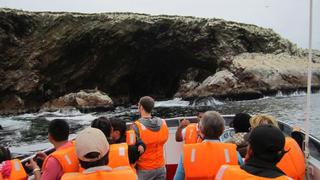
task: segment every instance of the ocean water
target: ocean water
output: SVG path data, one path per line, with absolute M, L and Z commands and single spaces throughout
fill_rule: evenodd
M 72 137 L 74 137 L 76 132 L 87 126 L 89 126 L 92 120 L 100 116 L 115 117 L 128 121 L 137 117 L 137 106 L 131 106 L 129 107 L 117 107 L 115 110 L 106 112 L 89 112 L 85 113 L 75 109 L 68 109 L 52 112 L 43 112 L 28 114 L 24 114 L 16 116 L 0 116 L 0 123 L 5 130 L 0 130 L 0 144 L 10 147 L 11 151 L 18 154 L 30 154 L 36 151 L 51 147 L 47 140 L 47 130 L 49 122 L 55 119 L 64 119 L 68 121 L 71 127 Z M 209 106 L 210 109 L 220 112 L 222 114 L 234 114 L 240 112 L 246 112 L 252 114 L 263 113 L 273 115 L 279 120 L 284 121 L 293 126 L 304 128 L 304 113 L 306 97 L 305 93 L 298 92 L 288 95 L 279 93 L 275 96 L 252 100 L 238 101 L 218 101 L 211 97 L 201 99 L 191 102 L 182 100 L 178 98 L 165 101 L 156 101 L 155 115 L 163 118 L 167 117 L 188 116 L 196 115 L 195 107 L 199 106 Z M 311 103 L 310 130 L 311 134 L 320 139 L 320 93 L 316 93 L 311 95 L 312 102 Z

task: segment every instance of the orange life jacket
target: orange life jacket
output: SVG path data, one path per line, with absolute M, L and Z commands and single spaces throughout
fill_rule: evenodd
M 236 165 L 238 164 L 238 158 L 235 144 L 224 143 L 218 142 L 201 142 L 203 143 L 192 144 L 188 144 L 184 145 L 183 154 L 183 165 L 185 173 L 185 179 L 213 179 L 216 175 L 217 171 L 219 170 L 220 166 L 225 164 Z
M 106 165 L 112 168 L 116 168 L 125 166 L 129 166 L 136 174 L 136 168 L 135 170 L 134 164 L 130 164 L 128 156 L 128 145 L 125 143 L 121 143 L 117 144 L 114 144 L 110 145 L 109 153 L 108 158 L 109 156 L 109 161 Z M 83 172 L 85 169 L 80 166 L 79 168 L 79 172 Z
M 69 172 L 78 172 L 79 170 L 79 162 L 76 154 L 74 142 L 67 142 L 71 144 L 57 150 L 49 155 L 44 161 L 42 168 L 43 170 L 46 166 L 46 164 L 49 157 L 54 157 L 58 161 L 61 166 L 64 173 Z
M 137 126 L 139 131 L 140 137 L 145 144 L 146 145 L 146 149 L 144 153 L 142 154 L 137 162 L 137 165 L 139 169 L 148 170 L 159 168 L 164 166 L 165 165 L 164 152 L 164 147 L 163 147 L 166 142 L 167 141 L 169 132 L 166 124 L 165 120 L 161 120 L 163 121 L 162 126 L 161 126 L 159 131 L 154 131 L 150 130 L 141 123 L 138 121 L 135 122 L 136 126 Z
M 137 178 L 136 174 L 134 173 L 130 167 L 123 167 L 115 169 L 114 169 L 106 171 L 107 170 L 99 170 L 91 172 L 88 172 L 84 171 L 80 173 L 67 173 L 62 176 L 61 180 L 100 180 L 104 179 L 121 180 L 136 180 Z
M 303 180 L 304 178 L 305 171 L 306 167 L 303 153 L 296 141 L 292 138 L 290 137 L 286 137 L 285 146 L 284 150 L 288 151 L 283 157 L 277 165 L 277 167 L 281 169 L 286 175 L 296 180 Z
M 135 145 L 136 143 L 136 135 L 134 131 L 135 130 L 127 130 L 126 133 L 126 143 L 129 145 Z
M 202 142 L 202 139 L 199 137 L 197 128 L 198 124 L 196 123 L 192 123 L 188 125 L 185 130 L 185 144 L 190 144 Z
M 0 180 L 26 180 L 28 177 L 20 161 L 21 160 L 15 159 L 11 160 L 10 161 L 11 165 L 11 169 L 10 176 L 7 178 L 3 178 L 0 171 Z
M 130 166 L 128 155 L 128 145 L 125 143 L 122 143 L 118 144 L 114 144 L 110 145 L 109 154 L 109 161 L 108 166 L 111 166 L 109 167 L 114 168 L 124 166 Z
M 240 180 L 268 180 L 272 179 L 277 180 L 291 180 L 291 178 L 287 176 L 284 175 L 276 178 L 269 178 L 252 175 L 253 174 L 248 173 L 240 168 L 240 166 L 238 166 L 222 165 L 216 176 L 215 180 L 231 180 L 235 179 Z

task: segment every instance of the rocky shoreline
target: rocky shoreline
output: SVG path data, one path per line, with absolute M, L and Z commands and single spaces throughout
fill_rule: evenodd
M 0 114 L 16 113 L 37 110 L 46 103 L 54 101 L 71 93 L 75 93 L 85 89 L 99 89 L 101 93 L 105 92 L 112 100 L 112 105 L 103 103 L 102 107 L 107 107 L 136 102 L 140 96 L 151 95 L 158 99 L 177 97 L 188 99 L 210 96 L 222 98 L 258 98 L 266 94 L 281 91 L 290 91 L 306 88 L 306 52 L 287 40 L 282 38 L 272 30 L 259 27 L 254 25 L 232 22 L 219 19 L 212 19 L 176 16 L 152 16 L 144 14 L 124 13 L 106 13 L 92 14 L 41 12 L 31 12 L 9 9 L 0 9 Z M 318 51 L 314 57 L 313 88 L 320 88 L 320 55 Z M 72 102 L 70 106 L 96 108 L 89 101 L 79 98 Z
M 293 56 L 286 53 L 276 54 L 244 53 L 234 57 L 231 64 L 228 68 L 224 68 L 218 71 L 213 75 L 208 77 L 202 82 L 198 82 L 190 81 L 182 83 L 179 90 L 175 95 L 176 97 L 191 98 L 212 96 L 218 98 L 247 99 L 260 98 L 267 94 L 274 94 L 279 91 L 288 92 L 298 90 L 303 90 L 307 85 L 307 66 L 308 66 L 306 57 Z M 320 58 L 315 58 L 312 65 L 313 69 L 312 78 L 312 85 L 314 89 L 319 89 L 320 85 Z

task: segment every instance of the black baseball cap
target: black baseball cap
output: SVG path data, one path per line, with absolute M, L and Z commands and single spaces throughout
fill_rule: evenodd
M 252 130 L 249 137 L 249 143 L 255 157 L 259 157 L 265 160 L 272 161 L 272 157 L 276 157 L 281 156 L 281 158 L 284 153 L 285 137 L 284 135 L 279 128 L 275 127 L 271 125 L 260 125 Z

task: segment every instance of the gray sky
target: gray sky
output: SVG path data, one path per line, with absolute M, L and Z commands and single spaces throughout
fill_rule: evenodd
M 288 39 L 300 47 L 308 48 L 308 24 L 309 0 L 0 0 L 0 7 L 13 8 L 34 11 L 66 11 L 92 13 L 105 12 L 128 12 L 145 13 L 155 15 L 163 14 L 174 15 L 182 15 L 212 18 L 220 18 L 240 22 L 255 24 L 264 27 L 271 28 L 283 37 Z M 313 48 L 320 50 L 320 0 L 314 0 Z

